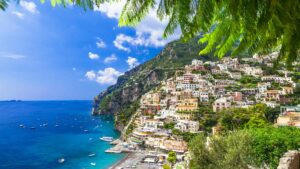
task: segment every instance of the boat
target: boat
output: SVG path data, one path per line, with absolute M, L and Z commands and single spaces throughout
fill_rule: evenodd
M 109 142 L 113 141 L 113 138 L 111 137 L 101 137 L 100 140 Z
M 21 128 L 25 128 L 25 125 L 21 124 L 18 126 Z
M 92 162 L 91 161 L 90 165 L 95 166 L 96 166 L 96 163 Z
M 88 130 L 84 130 L 84 132 L 88 132 Z
M 64 158 L 60 158 L 59 160 L 58 158 L 58 163 L 64 163 L 65 161 L 65 159 Z
M 31 130 L 37 129 L 34 127 L 30 127 Z
M 97 154 L 93 153 L 88 155 L 89 157 L 93 157 Z

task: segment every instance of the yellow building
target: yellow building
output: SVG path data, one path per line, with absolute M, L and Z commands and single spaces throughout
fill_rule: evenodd
M 184 99 L 179 101 L 178 102 L 176 106 L 176 111 L 194 111 L 198 109 L 198 99 L 196 98 L 192 98 L 188 99 Z

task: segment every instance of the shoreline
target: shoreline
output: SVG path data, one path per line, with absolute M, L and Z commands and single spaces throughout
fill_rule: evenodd
M 131 153 L 125 153 L 125 156 L 121 159 L 119 160 L 108 168 L 111 169 L 116 169 L 124 163 L 126 162 L 124 161 L 128 161 L 126 160 L 130 159 L 130 154 L 133 154 Z
M 109 169 L 115 169 L 128 168 L 144 169 L 149 167 L 149 164 L 140 162 L 146 157 L 145 153 L 141 152 L 128 152 L 125 157 L 116 163 L 109 167 Z

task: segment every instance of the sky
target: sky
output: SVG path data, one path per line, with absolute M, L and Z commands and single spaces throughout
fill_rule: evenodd
M 65 8 L 61 6 L 52 7 L 49 2 L 42 4 L 38 1 L 21 0 L 18 4 L 11 2 L 5 12 L 0 10 L 0 100 L 16 99 L 27 100 L 90 100 L 110 85 L 116 83 L 117 78 L 125 72 L 146 61 L 154 57 L 158 54 L 165 44 L 173 40 L 178 38 L 178 33 L 166 39 L 161 39 L 167 20 L 161 21 L 157 18 L 154 10 L 151 10 L 142 22 L 135 27 L 118 27 L 118 19 L 125 1 L 113 4 L 106 3 L 99 7 L 92 10 L 85 11 L 81 8 L 74 5 L 70 5 Z

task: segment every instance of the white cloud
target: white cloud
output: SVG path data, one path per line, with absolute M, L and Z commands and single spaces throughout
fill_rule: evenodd
M 0 53 L 0 58 L 16 59 L 23 59 L 27 57 L 27 56 L 19 54 L 9 53 Z
M 133 57 L 130 57 L 130 55 L 126 61 L 129 66 L 130 70 L 131 69 L 135 67 L 140 64 L 138 61 L 139 60 Z
M 30 12 L 30 13 L 34 13 L 35 14 L 39 13 L 39 10 L 38 12 L 37 7 L 35 3 L 31 1 L 27 1 L 21 0 L 20 3 L 21 7 Z
M 104 63 L 110 63 L 117 60 L 117 56 L 114 54 L 113 54 L 109 56 L 104 59 Z
M 134 39 L 131 37 L 123 34 L 119 34 L 113 42 L 115 47 L 119 49 L 119 50 L 123 50 L 124 51 L 129 52 L 131 51 L 129 47 L 125 47 L 124 44 L 125 42 L 131 44 L 135 43 L 134 42 Z
M 109 18 L 119 19 L 121 13 L 124 5 L 125 5 L 126 1 L 124 0 L 122 0 L 117 3 L 112 3 L 106 2 L 100 5 L 100 7 L 94 7 L 94 10 L 103 13 Z
M 97 40 L 96 44 L 98 48 L 105 48 L 106 46 L 105 42 L 100 38 L 97 38 Z
M 123 50 L 128 52 L 130 51 L 129 46 L 125 47 L 124 44 L 135 46 L 160 47 L 164 46 L 167 43 L 171 41 L 179 38 L 180 34 L 180 29 L 176 30 L 173 36 L 171 36 L 167 39 L 162 39 L 162 35 L 166 26 L 168 22 L 168 19 L 161 20 L 157 17 L 155 9 L 151 9 L 146 17 L 134 28 L 136 32 L 135 36 L 130 36 L 122 34 L 119 34 L 114 42 L 115 45 L 118 49 Z M 126 1 L 127 0 L 120 0 L 122 1 L 111 3 L 105 3 L 100 6 L 101 7 L 94 9 L 103 13 L 107 16 L 107 17 L 115 19 L 119 19 L 122 9 Z
M 111 67 L 108 67 L 103 70 L 99 70 L 97 73 L 94 71 L 88 71 L 85 75 L 89 80 L 94 81 L 95 81 L 100 84 L 115 84 L 117 80 L 118 77 L 123 74 L 123 73 Z
M 20 12 L 16 11 L 12 11 L 11 13 L 21 19 L 25 18 L 24 17 L 24 14 Z
M 96 73 L 93 71 L 90 71 L 86 72 L 85 76 L 90 80 L 95 80 L 96 76 Z
M 93 60 L 95 59 L 99 59 L 99 55 L 91 52 L 89 52 L 88 55 L 89 58 Z

